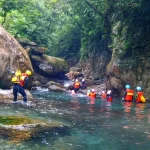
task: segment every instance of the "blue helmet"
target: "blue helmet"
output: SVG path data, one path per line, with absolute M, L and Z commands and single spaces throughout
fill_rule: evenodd
M 126 87 L 125 85 L 126 89 L 130 89 L 130 85 L 126 85 Z
M 136 87 L 137 91 L 141 91 L 141 87 L 137 86 L 139 87 Z

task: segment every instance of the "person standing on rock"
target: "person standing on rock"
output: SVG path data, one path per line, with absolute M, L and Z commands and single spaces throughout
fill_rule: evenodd
M 14 97 L 13 102 L 16 103 L 17 101 L 17 94 L 19 93 L 21 94 L 23 98 L 23 102 L 26 103 L 27 103 L 27 98 L 26 93 L 24 89 L 24 87 L 27 83 L 29 79 L 30 74 L 31 76 L 31 71 L 27 70 L 25 73 L 21 73 L 21 71 L 19 70 L 17 71 L 16 72 L 14 76 L 13 76 L 11 81 L 13 82 L 13 93 Z

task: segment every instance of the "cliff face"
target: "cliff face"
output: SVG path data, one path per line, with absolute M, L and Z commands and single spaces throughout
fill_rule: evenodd
M 89 54 L 89 58 L 87 60 L 83 61 L 80 62 L 81 65 L 83 70 L 83 73 L 86 79 L 87 78 L 94 80 L 97 80 L 102 79 L 106 77 L 106 69 L 109 62 L 111 58 L 111 52 L 105 49 L 104 50 L 100 52 L 94 53 Z

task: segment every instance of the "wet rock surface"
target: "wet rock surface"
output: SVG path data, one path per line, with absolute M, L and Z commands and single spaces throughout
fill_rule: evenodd
M 68 128 L 67 126 L 64 126 L 61 124 L 53 122 L 53 123 L 44 122 L 39 120 L 35 120 L 22 116 L 0 116 L 0 136 L 7 138 L 10 142 L 15 143 L 19 143 L 32 138 L 38 138 L 43 134 L 41 133 L 47 132 L 50 134 L 52 134 L 56 132 L 60 134 L 63 133 L 67 132 Z

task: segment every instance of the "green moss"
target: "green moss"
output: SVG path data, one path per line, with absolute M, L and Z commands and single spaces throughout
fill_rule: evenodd
M 26 124 L 30 124 L 31 122 L 32 121 L 27 118 L 20 116 L 0 116 L 0 124 L 9 125 L 15 125 Z

